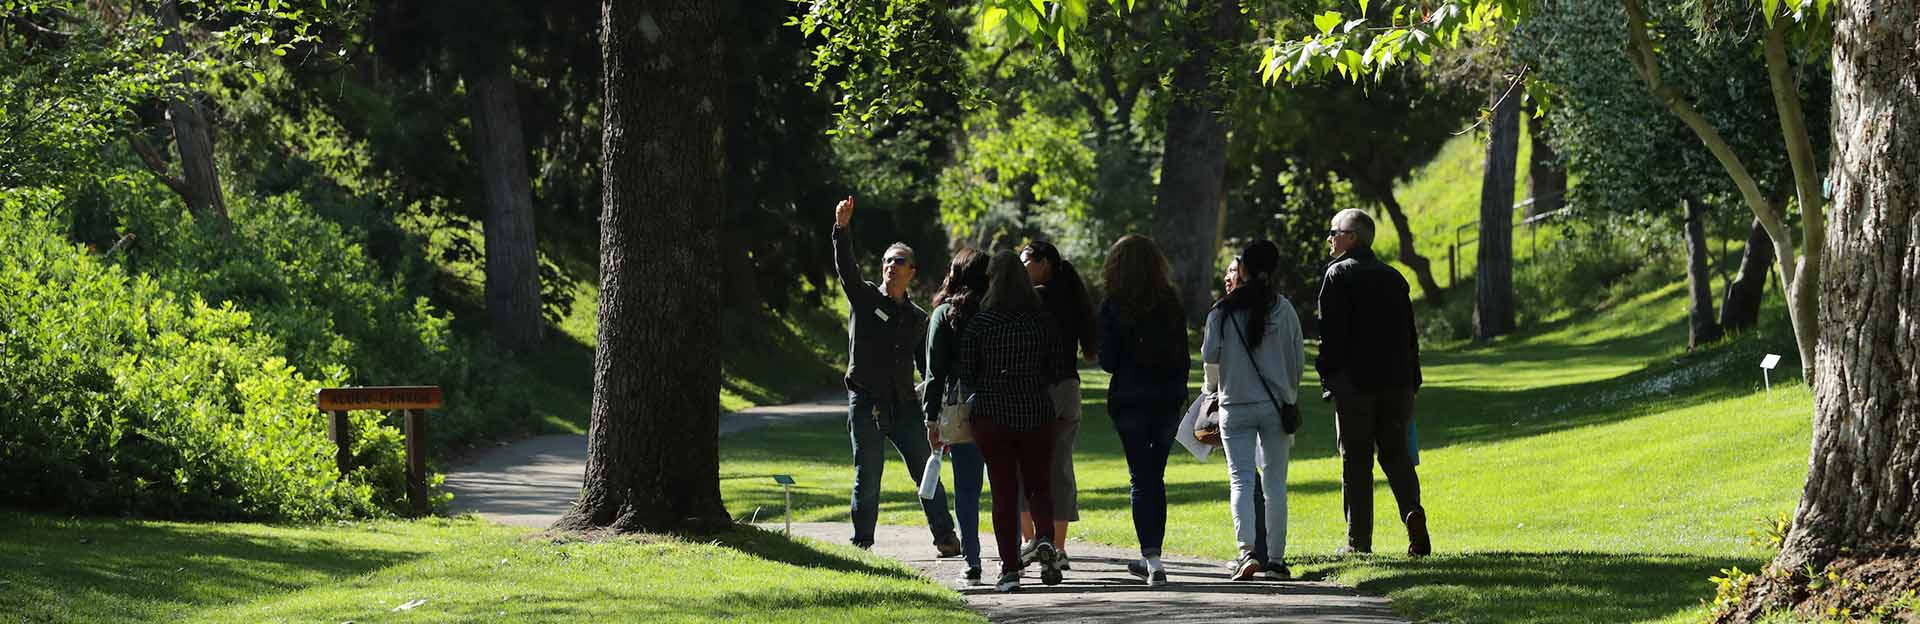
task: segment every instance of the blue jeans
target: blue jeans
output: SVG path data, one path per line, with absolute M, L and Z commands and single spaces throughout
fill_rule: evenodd
M 1271 402 L 1224 406 L 1221 429 L 1231 481 L 1230 498 L 1237 542 L 1243 552 L 1258 551 L 1258 527 L 1266 530 L 1264 547 L 1269 561 L 1284 561 L 1287 532 L 1287 466 L 1291 449 L 1278 412 Z M 1264 494 L 1262 514 L 1256 513 L 1255 478 Z M 1263 459 L 1256 465 L 1256 453 Z
M 980 498 L 983 489 L 985 461 L 977 445 L 970 443 L 949 445 L 950 464 L 954 474 L 954 510 L 957 517 L 964 558 L 969 568 L 981 568 L 979 528 Z
M 1161 555 L 1167 520 L 1167 502 L 1164 475 L 1174 437 L 1183 413 L 1184 396 L 1180 401 L 1157 404 L 1146 402 L 1125 405 L 1113 404 L 1109 406 L 1114 428 L 1120 439 L 1129 471 L 1132 520 L 1143 557 L 1153 558 Z
M 881 432 L 874 422 L 875 402 L 873 398 L 857 392 L 849 392 L 849 414 L 848 423 L 856 471 L 852 491 L 851 514 L 854 530 L 850 543 L 863 548 L 872 546 L 879 507 L 879 496 L 885 462 L 883 439 L 891 443 L 907 465 L 909 475 L 917 486 L 931 453 L 926 437 L 925 423 L 917 404 L 911 397 L 901 397 L 887 432 Z M 936 544 L 954 535 L 954 522 L 947 512 L 947 501 L 944 489 L 937 487 L 934 499 L 918 499 Z

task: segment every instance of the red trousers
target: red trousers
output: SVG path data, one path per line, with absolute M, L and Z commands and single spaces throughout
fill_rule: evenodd
M 1052 541 L 1053 514 L 1050 475 L 1055 433 L 1052 421 L 1038 428 L 1022 431 L 1011 430 L 988 418 L 976 418 L 971 422 L 975 441 L 985 460 L 992 493 L 992 526 L 1004 573 L 1020 570 L 1020 547 L 1021 527 L 1017 496 L 1024 495 L 1040 541 Z M 1019 491 L 1022 472 L 1027 476 L 1024 493 Z

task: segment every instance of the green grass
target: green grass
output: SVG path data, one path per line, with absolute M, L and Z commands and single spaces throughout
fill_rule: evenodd
M 1576 622 L 1687 621 L 1712 592 L 1708 578 L 1729 565 L 1752 570 L 1769 554 L 1749 543 L 1747 531 L 1792 508 L 1806 467 L 1812 393 L 1795 379 L 1776 379 L 1772 394 L 1762 393 L 1755 363 L 1762 351 L 1792 346 L 1783 328 L 1757 331 L 1714 348 L 1685 355 L 1684 294 L 1675 286 L 1488 344 L 1433 351 L 1425 356 L 1427 385 L 1416 402 L 1425 497 L 1439 555 L 1416 562 L 1397 555 L 1406 545 L 1383 480 L 1377 484 L 1376 557 L 1335 559 L 1344 534 L 1330 408 L 1309 400 L 1290 471 L 1290 557 L 1297 572 L 1389 596 L 1402 614 L 1416 619 L 1456 622 Z M 791 472 L 800 482 L 793 495 L 798 520 L 845 521 L 852 469 L 843 423 L 783 427 L 738 435 L 723 442 L 723 491 L 735 515 L 779 513 L 779 490 L 766 475 Z M 1074 536 L 1112 545 L 1133 545 L 1124 461 L 1104 410 L 1105 374 L 1083 371 L 1087 412 L 1076 458 L 1083 521 L 1071 529 Z M 1168 470 L 1170 516 L 1167 549 L 1224 559 L 1235 553 L 1223 460 L 1199 463 L 1177 450 Z M 906 468 L 896 458 L 887 471 L 880 521 L 908 525 L 922 524 Z M 1303 384 L 1317 397 L 1317 379 Z
M 744 527 L 702 544 L 655 536 L 596 541 L 559 540 L 472 520 L 391 521 L 307 527 L 64 519 L 41 515 L 0 512 L 0 622 L 433 622 L 736 621 L 783 622 L 982 621 L 953 593 L 919 577 L 900 564 L 848 547 L 789 540 L 777 534 Z M 407 611 L 394 609 L 417 599 L 426 602 Z

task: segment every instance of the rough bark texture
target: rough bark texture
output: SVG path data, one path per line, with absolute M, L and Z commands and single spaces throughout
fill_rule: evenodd
M 1738 274 L 1728 286 L 1722 304 L 1720 324 L 1725 331 L 1738 331 L 1750 328 L 1757 323 L 1770 268 L 1774 261 L 1773 248 L 1762 225 L 1756 218 L 1752 225 L 1740 263 Z
M 1705 215 L 1698 201 L 1684 201 L 1686 217 L 1684 227 L 1686 245 L 1688 252 L 1687 275 L 1690 300 L 1689 311 L 1689 349 L 1719 340 L 1723 334 L 1721 326 L 1715 321 L 1711 288 L 1711 274 L 1708 268 L 1708 251 L 1704 222 Z
M 482 189 L 487 211 L 484 223 L 486 266 L 485 300 L 495 340 L 511 351 L 526 353 L 538 348 L 544 337 L 544 331 L 534 215 L 517 92 L 508 67 L 503 61 L 483 64 L 467 72 L 466 79 L 473 128 L 475 157 L 480 164 Z
M 168 101 L 167 114 L 172 127 L 182 171 L 181 186 L 176 187 L 195 219 L 215 226 L 224 234 L 231 232 L 231 226 L 215 166 L 213 140 L 207 121 L 197 104 L 190 98 Z M 163 0 L 159 6 L 159 19 L 166 32 L 162 48 L 172 54 L 187 56 L 177 0 Z M 182 84 L 196 85 L 196 76 L 190 71 L 184 71 L 178 79 Z
M 1532 201 L 1522 210 L 1522 216 L 1529 218 L 1535 215 L 1549 213 L 1561 209 L 1564 205 L 1567 188 L 1567 173 L 1565 167 L 1549 142 L 1552 128 L 1545 117 L 1529 116 L 1531 153 L 1529 167 L 1529 194 Z
M 1194 30 L 1187 38 L 1187 55 L 1174 69 L 1171 90 L 1172 99 L 1167 116 L 1161 180 L 1155 203 L 1155 237 L 1166 251 L 1189 323 L 1203 322 L 1210 302 L 1210 291 L 1218 246 L 1218 226 L 1223 209 L 1227 132 L 1217 115 L 1225 93 L 1209 83 L 1219 48 L 1237 39 L 1243 22 L 1238 0 L 1188 0 L 1188 13 L 1207 16 L 1208 28 Z
M 1426 302 L 1436 308 L 1444 306 L 1444 292 L 1432 275 L 1431 262 L 1426 258 L 1415 251 L 1415 241 L 1409 221 L 1402 207 L 1389 189 L 1383 196 L 1382 203 L 1396 229 L 1398 241 L 1398 251 L 1397 260 L 1408 267 L 1413 273 L 1425 297 Z
M 1770 566 L 1783 573 L 1798 573 L 1810 565 L 1816 571 L 1839 558 L 1854 560 L 1915 546 L 1920 525 L 1920 377 L 1920 322 L 1914 315 L 1920 308 L 1920 7 L 1909 0 L 1861 0 L 1837 4 L 1833 51 L 1833 199 L 1819 314 L 1821 335 L 1816 362 L 1814 430 L 1807 482 L 1782 549 Z M 1738 618 L 1752 618 L 1761 610 L 1795 604 L 1805 597 L 1806 579 L 1795 574 L 1790 578 L 1766 577 L 1754 585 Z
M 555 527 L 572 530 L 606 527 L 622 531 L 658 531 L 715 528 L 729 522 L 718 488 L 719 360 L 712 341 L 718 334 L 718 282 L 703 277 L 718 254 L 718 227 L 725 210 L 722 105 L 723 81 L 720 27 L 726 11 L 710 0 L 680 0 L 639 3 L 603 0 L 602 42 L 604 99 L 600 321 L 585 480 L 579 501 Z
M 1507 80 L 1496 80 L 1490 98 L 1493 114 L 1481 192 L 1479 238 L 1477 251 L 1476 294 L 1474 314 L 1474 335 L 1477 340 L 1510 333 L 1515 325 L 1512 277 L 1512 219 L 1519 127 L 1519 87 L 1510 88 Z

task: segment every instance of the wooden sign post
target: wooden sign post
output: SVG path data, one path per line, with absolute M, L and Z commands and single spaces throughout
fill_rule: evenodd
M 777 474 L 772 476 L 777 484 L 782 485 L 785 496 L 786 515 L 785 526 L 785 533 L 791 537 L 791 522 L 792 518 L 791 509 L 791 486 L 797 482 L 789 475 L 785 474 Z
M 442 389 L 436 386 L 326 388 L 318 391 L 316 398 L 319 410 L 330 413 L 329 433 L 336 445 L 335 461 L 343 478 L 352 468 L 351 427 L 347 415 L 348 410 L 398 410 L 402 411 L 408 496 L 412 513 L 418 517 L 428 512 L 428 497 L 425 483 L 424 444 L 426 429 L 423 410 L 438 409 L 442 406 Z

